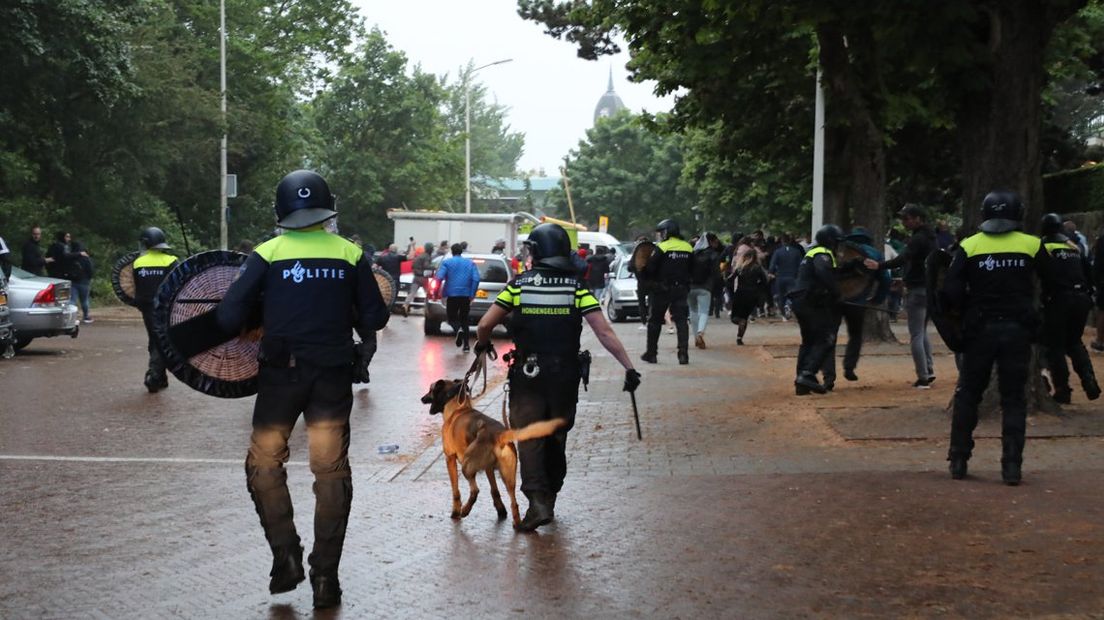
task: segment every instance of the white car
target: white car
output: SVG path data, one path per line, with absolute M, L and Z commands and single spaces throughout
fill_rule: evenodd
M 631 315 L 639 317 L 640 311 L 639 302 L 637 296 L 637 281 L 634 274 L 628 271 L 630 257 L 623 257 L 617 259 L 611 266 L 602 300 L 607 318 L 612 322 L 621 322 Z

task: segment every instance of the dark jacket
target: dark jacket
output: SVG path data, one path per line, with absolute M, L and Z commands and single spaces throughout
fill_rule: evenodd
M 592 290 L 604 288 L 606 284 L 605 275 L 609 270 L 611 259 L 609 254 L 597 254 L 586 257 L 586 261 L 588 265 L 587 280 L 587 287 Z
M 406 260 L 405 256 L 394 252 L 386 251 L 375 258 L 375 263 L 382 268 L 386 272 L 393 277 L 396 283 L 399 281 L 401 274 L 401 263 Z
M 72 244 L 66 244 L 62 241 L 55 241 L 48 249 L 46 256 L 53 259 L 53 262 L 47 265 L 47 271 L 50 277 L 72 280 L 78 280 L 82 279 L 83 270 L 80 264 L 80 252 L 74 249 Z
M 780 279 L 792 279 L 797 277 L 798 269 L 804 256 L 804 250 L 794 242 L 777 248 L 772 254 L 769 262 L 768 271 Z
M 923 288 L 926 284 L 926 273 L 925 262 L 928 256 L 936 247 L 936 241 L 934 233 L 930 226 L 924 225 L 914 230 L 906 246 L 899 252 L 898 256 L 881 264 L 883 269 L 895 269 L 903 266 L 903 280 L 905 285 L 910 288 Z
M 22 247 L 22 260 L 21 264 L 23 269 L 36 275 L 43 276 L 47 265 L 43 251 L 39 241 L 30 238 Z
M 1043 280 L 1043 297 L 1044 301 L 1057 296 L 1074 292 L 1088 294 L 1092 292 L 1092 280 L 1091 267 L 1086 257 L 1083 256 L 1078 245 L 1062 233 L 1043 237 L 1042 242 L 1050 258 L 1048 262 L 1049 277 Z
M 796 302 L 800 301 L 811 306 L 828 308 L 836 305 L 840 299 L 840 291 L 836 276 L 836 260 L 831 252 L 824 249 L 819 246 L 813 246 L 805 254 L 799 267 L 797 279 L 788 296 Z
M 1020 321 L 1029 326 L 1037 320 L 1034 299 L 1034 285 L 1036 273 L 1045 281 L 1050 279 L 1050 258 L 1040 238 L 1017 231 L 997 234 L 978 233 L 964 240 L 954 253 L 944 281 L 943 294 L 950 307 L 963 311 L 968 325 L 1001 320 Z

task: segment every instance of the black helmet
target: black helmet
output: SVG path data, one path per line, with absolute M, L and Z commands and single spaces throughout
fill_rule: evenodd
M 842 229 L 838 226 L 833 224 L 828 224 L 821 227 L 815 234 L 814 240 L 818 246 L 825 247 L 830 249 L 835 247 L 841 241 L 844 236 Z
M 336 216 L 336 199 L 331 193 L 325 179 L 313 171 L 305 170 L 297 170 L 286 175 L 277 186 L 274 207 L 278 226 L 287 229 L 301 229 L 323 222 Z
M 1020 229 L 1023 216 L 1023 206 L 1019 195 L 1012 191 L 993 191 L 985 196 L 982 206 L 982 222 L 979 228 L 983 233 L 1003 233 Z
M 661 233 L 663 241 L 672 237 L 681 237 L 681 234 L 679 224 L 674 220 L 669 218 L 661 221 L 657 224 L 655 230 Z
M 1047 236 L 1059 234 L 1063 232 L 1063 223 L 1061 217 L 1055 213 L 1049 213 L 1044 215 L 1040 223 L 1040 231 L 1043 236 Z
M 543 266 L 570 272 L 574 268 L 570 257 L 571 253 L 571 243 L 567 231 L 557 224 L 549 223 L 544 223 L 533 228 L 528 237 L 523 243 L 529 250 L 534 266 Z
M 160 228 L 154 227 L 148 227 L 142 231 L 139 239 L 142 246 L 147 249 L 168 249 L 172 246 L 167 245 L 165 234 Z

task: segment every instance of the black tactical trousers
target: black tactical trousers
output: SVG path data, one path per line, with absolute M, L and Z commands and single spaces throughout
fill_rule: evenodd
M 1083 385 L 1095 385 L 1096 381 L 1091 360 L 1082 340 L 1083 332 L 1093 302 L 1089 296 L 1081 293 L 1071 292 L 1050 298 L 1044 309 L 1044 342 L 1046 349 L 1047 362 L 1055 392 L 1069 392 L 1069 370 L 1065 357 L 1069 357 L 1074 370 L 1080 378 Z
M 471 305 L 471 299 L 467 297 L 454 297 L 446 297 L 446 311 L 447 321 L 457 334 L 461 335 L 462 343 L 464 346 L 468 346 L 469 340 L 468 325 L 469 327 L 469 316 Z
M 287 486 L 284 465 L 289 458 L 288 439 L 299 414 L 304 414 L 308 439 L 310 467 L 315 479 L 313 488 L 316 498 L 314 525 L 315 541 L 309 560 L 314 573 L 336 575 L 341 556 L 352 495 L 351 471 L 348 459 L 349 435 L 349 417 L 352 405 L 351 366 L 320 367 L 297 361 L 295 366 L 287 368 L 261 367 L 259 389 L 254 409 L 251 442 L 245 464 L 247 487 L 253 500 L 268 542 L 273 549 L 299 545 L 299 539 L 294 526 L 292 504 Z
M 825 367 L 826 361 L 833 351 L 840 322 L 840 316 L 831 306 L 812 304 L 803 299 L 794 299 L 792 306 L 799 323 L 801 342 L 798 354 L 796 371 L 798 376 L 815 377 L 817 373 Z
M 1002 418 L 1002 461 L 1022 462 L 1026 420 L 1026 399 L 1025 394 L 1031 350 L 1031 333 L 1018 321 L 998 321 L 978 326 L 965 343 L 958 384 L 955 390 L 949 455 L 953 457 L 970 457 L 974 444 L 972 435 L 978 421 L 978 406 L 989 383 L 994 364 L 996 365 Z
M 521 490 L 526 493 L 539 492 L 558 493 L 562 488 L 567 469 L 566 456 L 566 445 L 567 433 L 574 425 L 580 379 L 577 363 L 565 359 L 562 365 L 542 361 L 540 373 L 534 378 L 525 377 L 518 363 L 509 373 L 509 396 L 510 424 L 512 428 L 519 429 L 532 423 L 561 417 L 568 423 L 551 436 L 517 443 L 521 474 Z
M 846 346 L 843 361 L 843 369 L 852 371 L 856 369 L 861 353 L 863 341 L 863 329 L 866 310 L 860 307 L 849 305 L 842 305 L 839 317 L 846 326 L 848 337 L 848 342 Z M 835 366 L 836 350 L 836 344 L 834 341 L 831 348 L 825 359 L 823 369 L 823 375 L 826 382 L 834 383 L 836 376 Z M 837 322 L 836 334 L 840 323 Z
M 665 314 L 669 310 L 676 329 L 677 337 L 677 347 L 679 352 L 686 353 L 688 349 L 689 329 L 688 321 L 689 315 L 688 293 L 690 289 L 683 287 L 666 288 L 652 292 L 649 296 L 649 319 L 647 325 L 647 338 L 646 353 L 652 355 L 657 353 L 659 338 L 665 318 Z
M 147 375 L 159 380 L 166 378 L 166 365 L 156 341 L 156 337 L 153 325 L 153 312 L 152 307 L 142 307 L 141 312 L 143 321 L 148 337 L 148 350 L 149 358 Z

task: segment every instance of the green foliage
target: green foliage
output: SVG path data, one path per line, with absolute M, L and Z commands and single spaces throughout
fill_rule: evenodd
M 1075 170 L 1046 175 L 1043 178 L 1046 205 L 1048 211 L 1060 213 L 1071 213 L 1104 211 L 1104 163 Z

